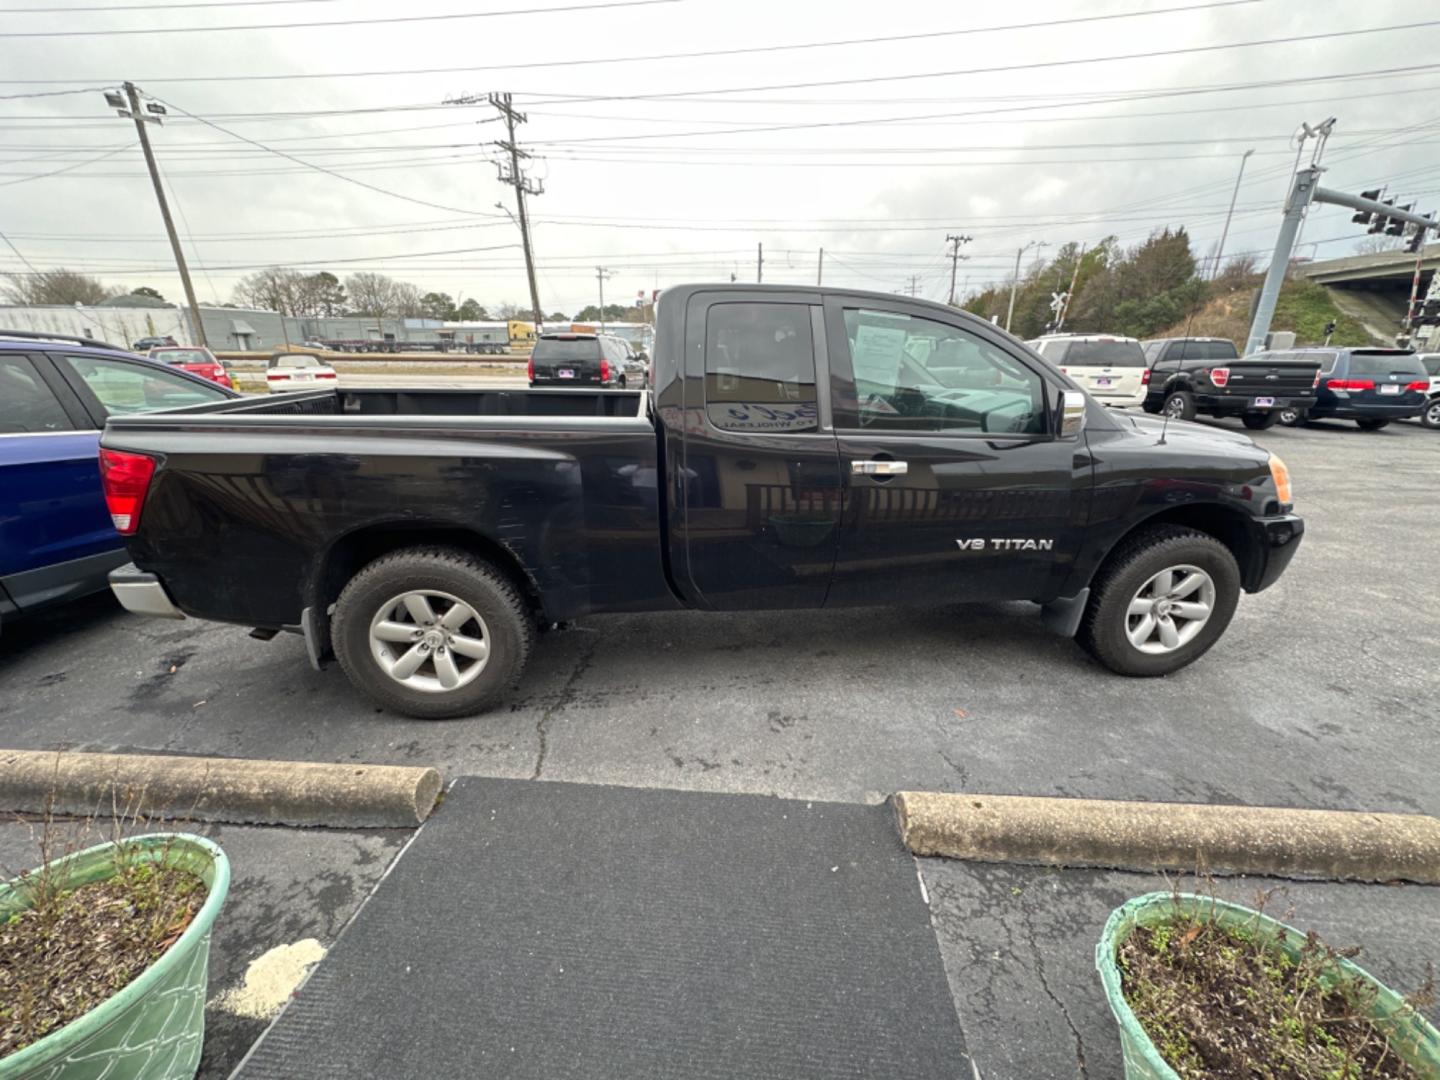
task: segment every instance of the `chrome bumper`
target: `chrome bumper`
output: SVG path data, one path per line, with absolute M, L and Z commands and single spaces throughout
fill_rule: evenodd
M 172 603 L 156 575 L 139 571 L 132 562 L 109 572 L 108 581 L 112 592 L 124 608 L 134 613 L 147 616 L 177 619 L 184 619 L 185 615 Z

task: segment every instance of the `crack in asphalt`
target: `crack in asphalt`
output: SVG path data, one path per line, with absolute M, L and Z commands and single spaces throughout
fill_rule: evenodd
M 1029 909 L 1023 902 L 1019 905 L 1031 950 L 1035 958 L 1035 970 L 1042 988 L 1045 993 L 1060 1011 L 1074 1039 L 1076 1059 L 1079 1076 L 1088 1080 L 1088 1071 L 1085 1054 L 1083 1039 L 1072 1019 L 1067 1007 L 1051 988 L 1046 975 L 1043 957 Z
M 592 638 L 566 682 L 556 702 L 545 710 L 535 725 L 538 742 L 537 758 L 530 779 L 535 780 L 540 778 L 548 753 L 548 724 L 552 718 L 567 707 L 573 699 L 576 685 L 591 665 L 599 645 L 599 636 Z

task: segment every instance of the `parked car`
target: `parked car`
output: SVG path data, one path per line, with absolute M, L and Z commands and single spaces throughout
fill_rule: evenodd
M 307 389 L 316 383 L 334 382 L 338 377 L 334 368 L 316 356 L 303 353 L 276 352 L 272 355 L 267 365 L 266 380 L 268 391 L 273 393 Z
M 1431 377 L 1418 355 L 1407 350 L 1379 348 L 1302 348 L 1275 354 L 1290 363 L 1302 360 L 1319 364 L 1316 402 L 1291 422 L 1326 419 L 1351 419 L 1363 431 L 1381 430 L 1393 420 L 1425 416 L 1429 402 Z
M 1239 417 L 1246 428 L 1261 431 L 1302 414 L 1315 403 L 1319 368 L 1317 361 L 1285 351 L 1263 352 L 1236 359 L 1234 344 L 1226 339 L 1170 339 L 1154 342 L 1151 372 L 1144 408 L 1146 412 L 1166 415 L 1173 419 L 1192 420 L 1198 413 L 1214 417 Z
M 149 358 L 169 366 L 178 368 L 228 388 L 234 388 L 232 380 L 227 370 L 208 348 L 199 347 L 160 346 L 149 350 Z
M 1427 393 L 1427 404 L 1421 415 L 1421 423 L 1428 428 L 1440 428 L 1440 353 L 1424 353 L 1419 357 L 1429 377 L 1429 385 Z
M 625 355 L 622 362 L 621 377 L 622 381 L 619 385 L 624 386 L 643 387 L 648 384 L 649 368 L 649 361 L 647 356 L 640 352 L 629 342 L 622 338 L 616 337 L 617 342 L 623 347 Z
M 143 354 L 154 348 L 170 346 L 176 346 L 177 342 L 174 337 L 168 336 L 155 336 L 143 337 L 132 343 L 132 351 Z M 95 342 L 103 347 L 105 343 Z
M 563 332 L 542 334 L 536 342 L 527 366 L 529 386 L 572 386 L 583 385 L 625 388 L 632 383 L 628 345 L 614 336 L 588 333 Z
M 1143 677 L 1173 672 L 1204 654 L 1225 630 L 1241 595 L 1273 585 L 1295 554 L 1303 533 L 1284 463 L 1238 432 L 1164 422 L 1104 408 L 1026 347 L 980 318 L 944 305 L 882 293 L 754 284 L 673 286 L 659 296 L 653 391 L 317 388 L 284 401 L 244 399 L 201 414 L 113 417 L 101 442 L 110 467 L 142 480 L 113 490 L 130 517 L 126 535 L 134 564 L 111 575 L 131 610 L 300 632 L 316 665 L 332 651 L 355 686 L 390 709 L 424 718 L 464 715 L 497 704 L 523 672 L 537 627 L 595 612 L 696 608 L 715 611 L 1032 600 L 1111 671 Z
M 97 458 L 99 431 L 108 416 L 224 401 L 238 395 L 215 384 L 92 340 L 0 330 L 0 624 L 55 603 L 105 589 L 107 572 L 129 560 L 103 498 Z
M 1111 335 L 1056 334 L 1043 336 L 1028 343 L 1048 361 L 1055 365 L 1103 404 L 1117 406 L 1135 406 L 1144 402 L 1150 377 L 1143 349 L 1136 338 Z

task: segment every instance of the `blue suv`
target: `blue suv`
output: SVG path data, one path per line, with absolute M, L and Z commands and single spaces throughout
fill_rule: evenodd
M 128 561 L 126 551 L 111 522 L 101 488 L 98 465 L 98 439 L 108 415 L 214 402 L 238 396 L 214 383 L 92 340 L 0 330 L 0 626 L 21 614 L 107 588 L 107 571 Z

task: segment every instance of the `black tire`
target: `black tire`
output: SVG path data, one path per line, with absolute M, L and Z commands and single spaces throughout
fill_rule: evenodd
M 1142 408 L 1145 413 L 1153 415 L 1158 415 L 1161 411 L 1163 399 L 1157 399 L 1153 401 L 1148 396 L 1142 404 Z
M 619 379 L 617 384 L 618 388 L 622 390 L 626 388 L 626 377 L 622 375 Z
M 331 621 L 332 644 L 340 666 L 355 687 L 388 709 L 418 719 L 443 719 L 476 714 L 498 705 L 519 679 L 527 663 L 534 639 L 534 624 L 521 593 L 509 579 L 484 559 L 457 548 L 418 547 L 399 550 L 375 560 L 356 574 L 342 590 Z M 370 623 L 385 603 L 403 592 L 419 589 L 440 590 L 462 600 L 484 619 L 491 650 L 484 667 L 474 679 L 452 691 L 413 690 L 391 678 L 370 652 Z
M 1388 426 L 1390 422 L 1388 419 L 1382 419 L 1368 418 L 1366 419 L 1358 419 L 1355 421 L 1358 428 L 1363 431 L 1375 431 L 1380 430 Z
M 1280 422 L 1280 412 L 1252 413 L 1248 412 L 1241 415 L 1242 424 L 1249 430 L 1267 430 Z
M 1440 428 L 1440 397 L 1430 399 L 1420 417 L 1422 426 L 1433 429 Z
M 1305 419 L 1305 411 L 1291 407 L 1283 407 L 1274 412 L 1282 426 L 1293 427 L 1301 426 Z
M 1189 421 L 1194 420 L 1196 415 L 1196 407 L 1193 394 L 1184 390 L 1175 390 L 1166 395 L 1161 411 L 1174 419 Z
M 1225 631 L 1236 609 L 1241 588 L 1239 568 L 1230 550 L 1214 537 L 1185 527 L 1158 525 L 1125 539 L 1107 559 L 1092 583 L 1090 598 L 1076 637 L 1079 644 L 1106 668 L 1121 675 L 1139 677 L 1163 676 L 1187 666 L 1208 651 Z M 1210 617 L 1193 639 L 1171 652 L 1160 654 L 1141 652 L 1127 636 L 1127 611 L 1130 601 L 1151 577 L 1171 566 L 1191 565 L 1207 572 L 1215 586 L 1215 600 Z

